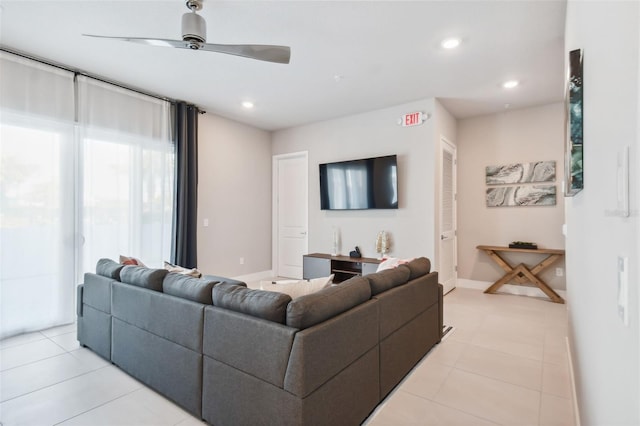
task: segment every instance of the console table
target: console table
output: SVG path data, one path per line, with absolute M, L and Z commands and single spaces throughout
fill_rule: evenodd
M 375 273 L 381 260 L 373 258 L 352 258 L 348 256 L 333 256 L 329 254 L 317 253 L 303 255 L 303 279 L 310 279 L 327 276 L 334 274 L 334 283 L 338 283 L 346 280 L 354 276 Z
M 564 299 L 560 296 L 537 275 L 565 255 L 565 251 L 557 249 L 529 249 L 479 245 L 477 249 L 484 251 L 487 255 L 505 271 L 505 274 L 484 291 L 484 293 L 494 293 L 503 285 L 512 280 L 521 285 L 526 285 L 530 283 L 539 288 L 555 303 L 565 303 Z M 523 262 L 514 267 L 498 254 L 499 252 L 532 253 L 546 255 L 546 257 L 532 268 L 528 268 Z

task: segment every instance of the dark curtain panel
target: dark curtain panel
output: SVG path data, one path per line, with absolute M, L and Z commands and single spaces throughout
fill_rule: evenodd
M 198 108 L 183 102 L 177 102 L 174 106 L 174 138 L 176 145 L 175 177 L 176 185 L 172 234 L 172 263 L 187 268 L 197 268 L 197 196 L 198 162 Z

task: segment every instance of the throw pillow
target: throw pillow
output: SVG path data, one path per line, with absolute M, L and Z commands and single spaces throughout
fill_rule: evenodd
M 385 258 L 379 265 L 376 272 L 378 272 L 389 269 L 395 268 L 400 265 L 404 264 L 408 264 L 412 259 L 402 259 L 390 257 L 391 258 Z
M 189 269 L 176 265 L 170 263 L 165 261 L 164 263 L 164 267 L 167 271 L 189 276 L 196 278 L 201 278 L 202 274 L 199 270 L 195 268 Z
M 307 280 L 293 280 L 271 281 L 261 281 L 261 289 L 263 290 L 283 293 L 288 295 L 293 299 L 306 295 L 311 294 L 331 286 L 334 277 L 333 273 L 331 276 L 318 278 Z
M 120 255 L 119 258 L 119 263 L 123 265 L 131 265 L 136 266 L 147 267 L 141 260 L 133 257 Z

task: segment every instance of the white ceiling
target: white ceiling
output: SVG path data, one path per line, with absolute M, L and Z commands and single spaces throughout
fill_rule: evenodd
M 2 0 L 0 42 L 2 46 L 157 94 L 194 103 L 209 112 L 269 130 L 274 130 L 386 107 L 424 98 L 438 97 L 454 116 L 461 118 L 502 111 L 507 103 L 513 109 L 563 100 L 563 42 L 566 1 L 495 1 L 229 1 L 205 0 L 201 15 L 206 19 L 208 31 L 207 41 L 213 43 L 245 43 L 290 45 L 292 50 L 291 63 L 287 66 L 208 52 L 154 47 L 119 41 L 82 37 L 82 33 L 122 36 L 180 39 L 180 18 L 187 10 L 182 0 L 60 1 Z M 462 43 L 458 49 L 446 51 L 440 47 L 441 39 L 452 36 L 461 37 Z M 500 86 L 506 79 L 518 79 L 522 84 L 509 92 Z M 255 108 L 247 112 L 240 105 L 243 100 L 253 100 Z

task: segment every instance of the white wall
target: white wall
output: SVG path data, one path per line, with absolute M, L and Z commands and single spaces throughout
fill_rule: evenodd
M 567 241 L 567 291 L 569 310 L 570 340 L 581 420 L 583 425 L 640 425 L 640 348 L 640 331 L 638 315 L 638 199 L 637 195 L 639 70 L 640 11 L 638 2 L 588 1 L 568 1 L 565 50 L 584 48 L 584 190 L 566 201 Z M 632 180 L 631 218 L 621 218 L 617 212 L 617 157 L 625 145 L 631 146 Z M 629 326 L 624 326 L 617 313 L 617 256 L 630 256 Z
M 331 253 L 332 245 L 332 226 L 340 229 L 342 240 L 342 254 L 347 254 L 357 244 L 365 257 L 377 257 L 374 244 L 377 233 L 381 230 L 389 231 L 392 239 L 391 255 L 401 257 L 425 256 L 434 259 L 434 164 L 435 159 L 434 130 L 434 120 L 430 119 L 420 126 L 403 128 L 397 124 L 397 119 L 407 112 L 421 111 L 434 114 L 434 99 L 429 99 L 366 113 L 279 131 L 273 134 L 273 155 L 302 151 L 309 151 L 309 252 Z M 318 164 L 322 163 L 392 154 L 398 154 L 399 210 L 338 211 L 321 211 L 320 205 Z
M 493 282 L 504 274 L 503 270 L 485 254 L 476 249 L 476 245 L 491 245 L 504 246 L 513 241 L 532 241 L 545 248 L 564 249 L 565 243 L 561 228 L 564 221 L 564 201 L 562 191 L 562 182 L 564 174 L 564 104 L 557 103 L 549 105 L 460 120 L 458 130 L 458 251 L 460 278 Z M 551 160 L 556 161 L 556 181 L 557 201 L 555 206 L 510 207 L 490 208 L 486 206 L 485 166 Z M 555 277 L 555 269 L 566 267 L 562 259 L 540 275 L 550 286 L 557 289 L 565 289 L 565 277 Z M 540 256 L 509 254 L 508 258 L 515 264 L 522 262 L 532 265 L 545 258 Z
M 227 276 L 236 276 L 271 270 L 271 133 L 208 113 L 199 117 L 199 148 L 198 217 L 198 267 L 204 273 Z M 203 227 L 204 218 L 209 220 L 209 227 Z M 244 264 L 240 266 L 240 257 L 244 258 Z

